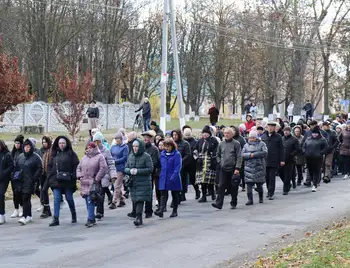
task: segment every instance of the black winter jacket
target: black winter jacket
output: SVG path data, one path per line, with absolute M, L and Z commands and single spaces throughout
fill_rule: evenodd
M 302 149 L 304 153 L 306 158 L 320 158 L 327 153 L 328 146 L 327 142 L 325 138 L 319 135 L 317 138 L 313 138 L 312 136 L 306 139 L 305 143 L 303 145 Z
M 297 156 L 300 152 L 300 148 L 298 139 L 291 135 L 287 136 L 284 136 L 282 139 L 284 147 L 284 154 L 285 162 L 291 163 L 289 162 L 295 162 L 295 156 Z
M 331 130 L 324 131 L 324 139 L 325 137 L 328 143 L 328 146 L 327 153 L 333 153 L 337 148 L 339 144 L 339 140 L 337 135 L 335 131 L 330 129 Z
M 195 164 L 196 166 L 196 161 L 193 156 L 195 149 L 196 151 L 198 141 L 194 138 L 192 137 L 190 137 L 184 140 L 187 141 L 190 145 L 191 150 L 190 161 L 189 168 L 194 168 L 194 169 L 196 168 Z
M 69 139 L 63 136 L 58 136 L 55 140 L 52 147 L 52 151 L 51 158 L 48 164 L 48 174 L 49 184 L 52 189 L 59 188 L 66 188 L 71 189 L 75 192 L 77 188 L 76 185 L 77 178 L 76 175 L 76 171 L 78 164 L 79 166 L 79 161 L 78 157 L 74 151 L 73 151 L 71 143 Z M 57 172 L 67 172 L 71 174 L 71 181 L 57 181 Z M 64 151 L 59 150 L 58 142 L 61 138 L 66 139 L 67 145 Z
M 22 153 L 18 158 L 15 164 L 15 172 L 20 170 L 21 174 L 19 181 L 15 181 L 15 191 L 21 192 L 25 194 L 34 194 L 34 190 L 36 183 L 38 183 L 42 175 L 43 171 L 43 166 L 41 157 L 38 154 L 34 153 L 34 147 L 28 139 L 25 143 L 29 144 L 31 146 L 31 150 L 27 153 Z
M 147 143 L 146 145 L 145 143 L 145 152 L 151 156 L 153 165 L 153 173 L 158 169 L 160 168 L 160 156 L 159 151 L 157 147 L 151 144 Z
M 270 167 L 279 168 L 280 166 L 280 162 L 284 162 L 284 156 L 285 158 L 284 152 L 284 148 L 282 138 L 279 134 L 273 132 L 271 137 L 267 131 L 262 135 L 261 140 L 266 144 L 268 151 L 266 162 L 266 167 Z
M 6 148 L 4 150 L 0 152 L 0 183 L 7 183 L 11 178 L 11 173 L 13 172 L 14 168 L 14 163 L 11 154 L 5 145 L 4 143 L 2 146 L 2 148 Z
M 217 166 L 217 153 L 219 144 L 216 138 L 214 137 L 210 137 L 207 139 L 200 139 L 197 144 L 197 150 L 198 154 L 202 153 L 207 154 L 209 154 L 211 158 L 210 169 L 212 170 L 216 170 Z M 197 163 L 197 170 L 201 170 L 203 167 L 203 162 L 198 160 Z

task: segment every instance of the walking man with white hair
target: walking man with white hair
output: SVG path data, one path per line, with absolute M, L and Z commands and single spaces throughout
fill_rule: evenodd
M 234 133 L 232 128 L 226 128 L 224 132 L 224 140 L 219 144 L 216 159 L 219 166 L 220 171 L 220 175 L 219 188 L 217 197 L 216 202 L 212 204 L 213 208 L 222 209 L 224 201 L 225 191 L 227 189 L 229 189 L 231 194 L 231 209 L 235 209 L 237 205 L 237 198 L 240 181 L 240 177 L 239 173 L 241 168 L 242 162 L 241 151 L 241 147 L 240 143 L 233 138 Z

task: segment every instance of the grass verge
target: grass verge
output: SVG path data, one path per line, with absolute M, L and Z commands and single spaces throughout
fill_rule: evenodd
M 266 257 L 259 257 L 257 261 L 249 266 L 256 268 L 287 268 L 291 267 L 312 268 L 348 267 L 350 267 L 350 223 L 347 221 L 342 221 L 324 229 L 318 233 L 312 234 L 308 232 L 305 234 L 306 238 L 274 253 Z

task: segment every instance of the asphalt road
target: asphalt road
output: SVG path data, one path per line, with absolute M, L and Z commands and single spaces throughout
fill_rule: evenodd
M 78 216 L 78 223 L 74 225 L 70 224 L 70 215 L 68 207 L 63 208 L 60 220 L 61 226 L 48 228 L 51 219 L 41 220 L 38 213 L 34 210 L 37 206 L 37 199 L 33 206 L 34 222 L 25 226 L 20 226 L 15 219 L 8 219 L 8 223 L 0 227 L 0 267 L 7 268 L 17 267 L 26 268 L 58 268 L 62 267 L 107 268 L 111 267 L 126 268 L 143 268 L 154 267 L 171 268 L 216 267 L 228 260 L 240 260 L 251 253 L 252 258 L 257 250 L 275 243 L 284 233 L 293 235 L 300 230 L 305 230 L 323 222 L 347 214 L 350 210 L 349 182 L 339 178 L 327 185 L 322 184 L 316 193 L 311 193 L 311 188 L 299 187 L 287 196 L 281 196 L 281 184 L 279 180 L 275 200 L 249 207 L 245 207 L 246 195 L 240 191 L 238 210 L 230 210 L 229 198 L 226 198 L 223 210 L 219 211 L 211 207 L 211 202 L 200 204 L 195 201 L 193 192 L 187 196 L 189 200 L 179 207 L 179 218 L 169 219 L 169 211 L 162 220 L 156 217 L 144 221 L 144 226 L 137 229 L 126 215 L 130 210 L 130 200 L 127 207 L 111 211 L 107 209 L 105 219 L 89 230 L 84 225 L 87 214 L 84 203 L 80 197 L 76 197 Z M 8 214 L 12 214 L 12 202 L 7 202 Z M 254 200 L 257 201 L 257 193 Z

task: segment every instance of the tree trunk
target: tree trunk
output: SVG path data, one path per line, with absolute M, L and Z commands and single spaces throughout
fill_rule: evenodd
M 269 99 L 265 99 L 263 100 L 264 110 L 264 117 L 268 117 L 268 116 L 273 110 L 274 103 L 274 99 L 272 98 L 267 98 Z
M 329 115 L 329 53 L 328 53 L 323 56 L 324 64 L 324 73 L 323 77 L 324 87 L 324 97 L 323 95 L 324 101 L 324 113 L 325 115 Z M 316 108 L 315 106 L 314 108 Z

